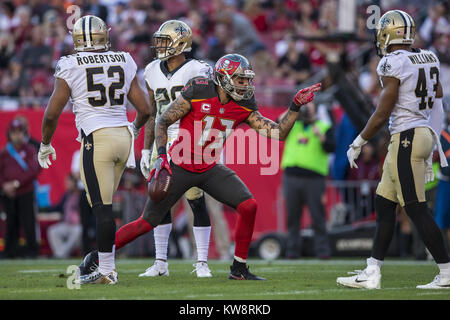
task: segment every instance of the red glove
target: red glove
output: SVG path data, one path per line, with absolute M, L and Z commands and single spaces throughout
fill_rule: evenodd
M 314 99 L 314 94 L 315 92 L 320 90 L 321 88 L 321 83 L 316 83 L 316 84 L 298 91 L 293 100 L 293 104 L 298 108 L 301 106 L 310 102 Z
M 150 181 L 153 175 L 156 173 L 155 178 L 156 179 L 158 178 L 160 170 L 165 167 L 168 171 L 170 175 L 172 175 L 172 171 L 167 157 L 167 154 L 160 154 L 157 159 L 150 173 L 148 181 Z

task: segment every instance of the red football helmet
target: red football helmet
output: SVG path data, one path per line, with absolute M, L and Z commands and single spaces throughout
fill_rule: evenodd
M 255 87 L 251 83 L 255 75 L 249 62 L 244 56 L 237 54 L 227 54 L 219 59 L 215 65 L 214 72 L 214 83 L 219 86 L 236 101 L 249 99 L 253 96 Z M 242 85 L 236 84 L 236 78 L 247 78 L 248 82 L 247 85 Z

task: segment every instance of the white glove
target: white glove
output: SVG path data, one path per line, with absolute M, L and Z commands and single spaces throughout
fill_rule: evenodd
M 46 145 L 42 143 L 41 142 L 38 154 L 38 159 L 39 165 L 43 168 L 48 169 L 51 164 L 50 159 L 50 153 L 52 156 L 54 162 L 56 159 L 56 154 L 55 150 L 51 145 L 51 143 L 50 143 Z
M 151 150 L 149 149 L 142 149 L 141 153 L 142 155 L 140 162 L 140 164 L 141 172 L 146 179 L 148 179 L 150 174 L 151 167 L 150 166 L 151 154 Z
M 428 182 L 434 181 L 435 176 L 434 173 L 432 165 L 432 153 L 429 158 L 425 161 L 425 184 L 430 183 Z
M 367 141 L 363 139 L 359 134 L 357 137 L 349 147 L 348 151 L 347 152 L 347 157 L 351 168 L 358 168 L 358 167 L 355 162 L 355 161 L 358 157 L 361 151 L 362 146 L 367 143 Z
M 140 131 L 141 130 L 136 127 L 134 122 L 132 122 L 132 130 L 134 135 L 134 139 L 136 140 L 140 132 Z

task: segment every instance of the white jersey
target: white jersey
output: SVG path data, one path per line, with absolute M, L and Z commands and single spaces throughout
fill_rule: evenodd
M 67 83 L 71 91 L 71 100 L 73 104 L 73 111 L 75 115 L 75 120 L 79 135 L 77 140 L 81 142 L 81 130 L 86 136 L 96 130 L 107 127 L 120 127 L 129 125 L 126 112 L 127 98 L 131 83 L 136 74 L 137 66 L 129 53 L 121 52 L 105 51 L 107 52 L 80 52 L 76 54 L 61 57 L 55 69 L 55 77 L 64 79 Z
M 439 61 L 437 57 L 433 52 L 426 50 L 417 50 L 417 52 L 412 52 L 404 50 L 398 50 L 388 54 L 381 59 L 377 68 L 377 72 L 380 77 L 385 76 L 396 78 L 400 80 L 398 99 L 392 112 L 389 121 L 389 130 L 391 135 L 415 127 L 429 127 L 429 118 L 433 109 L 433 105 L 436 94 L 439 75 Z
M 169 72 L 166 66 L 166 63 L 160 60 L 154 60 L 146 66 L 144 73 L 144 78 L 149 88 L 153 91 L 157 109 L 157 113 L 156 118 L 158 118 L 178 96 L 183 88 L 190 79 L 201 76 L 211 78 L 212 76 L 212 67 L 205 62 L 193 59 L 188 59 L 180 66 L 171 72 Z M 167 134 L 169 139 L 176 139 L 178 135 L 179 125 L 179 120 L 170 126 L 169 126 Z

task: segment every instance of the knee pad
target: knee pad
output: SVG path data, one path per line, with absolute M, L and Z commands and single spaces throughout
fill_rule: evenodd
M 143 213 L 141 217 L 153 227 L 153 228 L 161 224 L 164 219 L 167 218 L 167 212 L 157 213 L 159 212 L 154 211 L 150 211 L 150 202 L 148 199 L 145 205 Z M 171 219 L 170 213 L 169 215 L 170 219 Z
M 188 201 L 189 200 L 195 200 L 200 198 L 203 197 L 204 193 L 203 190 L 200 189 L 196 187 L 193 187 L 186 191 L 185 195 Z
M 203 194 L 200 198 L 193 200 L 188 200 L 188 202 L 193 212 L 194 219 L 193 224 L 193 226 L 200 227 L 207 227 L 211 226 L 210 219 L 206 206 L 205 198 Z
M 397 203 L 396 203 L 376 194 L 375 200 L 376 220 L 377 221 L 394 221 L 395 223 L 396 218 L 396 214 L 395 210 L 396 210 Z

